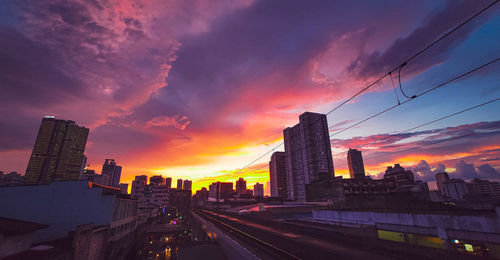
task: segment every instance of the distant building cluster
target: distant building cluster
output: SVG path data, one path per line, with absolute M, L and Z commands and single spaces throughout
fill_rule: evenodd
M 176 190 L 170 187 L 173 179 L 155 175 L 148 179 L 146 175 L 136 176 L 131 188 L 132 194 L 128 194 L 128 184 L 120 183 L 122 168 L 115 159 L 105 159 L 100 174 L 90 168 L 84 153 L 89 129 L 78 125 L 74 121 L 57 119 L 52 116 L 46 116 L 42 121 L 24 176 L 15 172 L 5 173 L 0 171 L 0 244 L 17 246 L 0 246 L 0 259 L 7 256 L 24 259 L 73 259 L 74 255 L 81 259 L 126 259 L 134 246 L 137 228 L 157 216 L 167 208 L 186 209 L 190 207 L 192 181 L 178 179 Z M 43 244 L 43 250 L 31 250 L 32 244 Z M 18 227 L 16 232 L 12 232 L 9 226 Z
M 271 196 L 293 201 L 329 201 L 339 203 L 344 201 L 369 197 L 387 197 L 394 198 L 402 193 L 412 194 L 412 196 L 434 201 L 442 201 L 448 199 L 459 200 L 479 194 L 494 197 L 500 195 L 500 183 L 476 179 L 466 183 L 463 179 L 450 179 L 446 173 L 441 173 L 436 176 L 439 193 L 430 192 L 427 183 L 415 180 L 413 172 L 397 164 L 387 167 L 382 179 L 373 179 L 366 175 L 361 151 L 354 149 L 347 150 L 347 162 L 350 178 L 335 177 L 326 115 L 306 112 L 299 116 L 299 123 L 292 127 L 285 128 L 283 132 L 284 142 L 284 151 L 273 152 L 269 163 L 270 183 Z
M 494 198 L 500 198 L 500 183 L 486 180 L 474 179 L 468 182 L 467 182 L 462 179 L 450 179 L 448 174 L 445 172 L 436 174 L 436 183 L 438 190 L 442 196 L 446 199 L 454 201 L 460 201 L 468 199 L 471 200 L 487 197 Z
M 131 197 L 138 200 L 140 211 L 147 215 L 152 213 L 150 209 L 154 209 L 166 207 L 187 208 L 190 206 L 192 181 L 186 180 L 178 179 L 176 188 L 171 188 L 172 178 L 169 177 L 165 178 L 162 175 L 150 176 L 148 185 L 148 177 L 145 175 L 134 176 L 136 180 L 132 181 L 131 190 Z

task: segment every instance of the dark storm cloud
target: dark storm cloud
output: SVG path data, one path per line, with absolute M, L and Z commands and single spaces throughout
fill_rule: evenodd
M 3 105 L 12 106 L 20 102 L 30 106 L 38 106 L 53 102 L 62 102 L 67 95 L 82 95 L 82 86 L 80 82 L 62 72 L 58 69 L 56 64 L 65 64 L 64 59 L 58 53 L 39 44 L 27 38 L 18 32 L 9 28 L 0 25 L 0 67 L 0 80 L 2 87 L 2 95 L 0 95 L 0 101 Z
M 396 66 L 400 64 L 412 55 L 416 53 L 448 31 L 470 17 L 481 9 L 494 1 L 447 1 L 446 5 L 430 14 L 423 22 L 423 23 L 407 36 L 399 38 L 385 51 L 375 51 L 371 53 L 364 53 L 348 67 L 361 77 L 371 77 L 385 73 Z M 452 47 L 463 41 L 469 34 L 487 19 L 481 19 L 462 27 L 455 33 L 430 49 L 405 67 L 404 73 L 410 73 L 422 71 L 430 66 L 440 63 L 448 58 Z M 491 12 L 483 14 L 483 16 L 491 15 Z
M 181 38 L 182 45 L 177 53 L 178 57 L 175 62 L 167 80 L 168 86 L 161 90 L 157 101 L 152 101 L 139 110 L 147 113 L 156 111 L 163 106 L 162 112 L 168 115 L 179 114 L 188 115 L 193 121 L 192 127 L 203 126 L 226 112 L 224 109 L 231 103 L 240 100 L 249 104 L 263 103 L 280 93 L 301 92 L 319 87 L 311 83 L 310 72 L 308 68 L 310 60 L 326 50 L 333 39 L 348 31 L 342 5 L 335 1 L 313 1 L 306 4 L 302 1 L 259 1 L 252 7 L 233 13 L 214 23 L 209 33 Z M 237 107 L 243 118 L 257 108 L 243 105 Z M 256 92 L 261 91 L 261 95 L 249 97 L 244 94 L 250 89 Z

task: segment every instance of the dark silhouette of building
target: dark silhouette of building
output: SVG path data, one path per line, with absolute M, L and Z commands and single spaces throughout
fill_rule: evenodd
M 121 191 L 121 194 L 128 194 L 128 183 L 121 183 L 120 182 L 119 187 Z
M 438 189 L 438 190 L 442 192 L 443 188 L 442 187 L 443 183 L 449 180 L 450 179 L 448 174 L 446 173 L 448 172 L 441 172 L 443 173 L 438 173 L 435 175 L 436 179 L 436 185 Z
M 231 182 L 215 182 L 210 185 L 209 186 L 209 199 L 212 201 L 222 202 L 223 201 L 234 196 L 233 183 Z
M 16 172 L 12 172 L 4 174 L 3 171 L 0 171 L 0 187 L 3 186 L 21 186 L 26 184 L 26 178 Z
M 233 197 L 234 193 L 233 187 L 233 183 L 231 182 L 221 182 L 220 185 L 220 198 L 222 199 L 226 199 L 232 197 Z
M 132 180 L 131 197 L 135 199 L 139 199 L 144 191 L 147 184 L 147 176 L 145 175 L 141 175 L 139 176 L 135 176 L 135 180 L 133 182 Z
M 166 189 L 171 189 L 172 179 L 173 178 L 168 177 L 166 178 L 165 179 L 165 186 L 168 188 Z
M 284 129 L 285 164 L 287 175 L 287 197 L 292 200 L 307 201 L 305 185 L 313 181 L 328 181 L 333 178 L 334 170 L 328 128 L 328 124 L 326 115 L 317 113 L 305 112 L 299 116 L 299 124 Z
M 25 174 L 28 184 L 46 184 L 52 181 L 65 180 L 78 180 L 81 172 L 84 152 L 89 131 L 89 129 L 84 127 L 79 126 L 73 121 L 56 119 L 51 116 L 46 116 L 42 121 Z
M 182 190 L 183 180 L 182 179 L 178 179 L 177 182 L 177 187 L 175 187 L 179 190 Z
M 355 149 L 350 149 L 348 150 L 347 159 L 350 176 L 352 178 L 365 178 L 365 173 L 362 155 L 361 151 L 359 151 Z
M 196 191 L 195 195 L 197 198 L 198 199 L 207 200 L 209 195 L 209 191 L 206 189 L 208 188 L 202 187 L 202 189 L 201 189 L 197 191 Z
M 438 190 L 444 198 L 456 200 L 462 200 L 467 193 L 467 185 L 465 181 L 461 179 L 450 179 L 448 174 L 445 172 L 436 174 L 436 183 Z
M 246 192 L 247 188 L 246 187 L 246 182 L 243 178 L 239 178 L 236 182 L 236 192 L 239 196 L 240 195 Z
M 274 152 L 271 157 L 271 161 L 269 162 L 270 182 L 270 189 L 271 197 L 276 197 L 287 198 L 287 179 L 285 159 L 285 152 Z
M 384 176 L 384 180 L 389 180 L 394 182 L 396 186 L 397 187 L 401 187 L 407 185 L 415 185 L 414 176 L 411 170 L 406 170 L 398 164 L 395 164 L 394 167 L 390 166 L 388 166 L 385 172 Z
M 256 183 L 254 186 L 254 192 L 253 190 L 254 196 L 255 197 L 263 197 L 264 195 L 264 185 L 262 184 Z
M 467 183 L 467 192 L 471 194 L 482 195 L 486 195 L 494 197 L 500 197 L 500 183 L 491 181 L 474 178 L 474 179 Z
M 164 179 L 161 175 L 156 175 L 151 177 L 150 176 L 149 183 L 151 185 L 156 186 L 165 185 L 166 183 L 165 177 Z
M 192 181 L 190 180 L 184 180 L 183 183 L 183 190 L 186 190 L 191 191 L 192 189 Z
M 106 185 L 113 187 L 119 187 L 120 180 L 122 167 L 117 165 L 115 160 L 113 159 L 105 159 L 105 163 L 103 165 L 101 175 L 103 180 L 101 184 Z

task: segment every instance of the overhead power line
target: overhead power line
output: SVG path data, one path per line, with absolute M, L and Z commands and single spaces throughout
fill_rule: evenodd
M 381 141 L 394 137 L 396 135 L 409 132 L 422 127 L 426 126 L 451 117 L 467 112 L 500 100 L 500 97 L 482 103 L 462 110 L 446 115 L 441 117 L 421 124 L 402 131 L 395 132 L 385 137 L 363 144 L 364 146 L 380 142 Z M 356 145 L 358 146 L 354 146 L 354 148 L 358 148 L 362 145 Z
M 479 70 L 496 62 L 500 60 L 500 58 L 496 58 L 492 60 L 477 67 L 450 79 L 445 82 L 438 85 L 434 87 L 419 94 L 413 96 L 413 98 L 404 101 L 388 108 L 371 116 L 360 121 L 334 133 L 329 136 L 331 137 L 337 135 L 347 130 L 357 126 L 369 120 L 379 116 L 393 109 L 409 102 L 417 98 L 427 94 L 437 89 L 447 85 L 453 82 Z

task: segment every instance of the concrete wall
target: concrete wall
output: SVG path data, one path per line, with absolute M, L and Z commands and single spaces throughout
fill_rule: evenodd
M 90 189 L 88 186 L 88 181 L 67 181 L 62 182 L 53 182 L 48 185 L 41 185 L 10 187 L 0 187 L 0 216 L 45 224 L 50 226 L 47 228 L 36 232 L 33 239 L 33 243 L 36 243 L 53 240 L 67 236 L 68 232 L 74 230 L 79 225 L 91 223 L 95 225 L 107 225 L 111 223 L 113 207 L 114 209 L 115 195 L 103 196 L 100 189 Z
M 472 237 L 456 237 L 472 233 L 476 234 L 480 233 L 482 236 L 475 236 L 482 241 L 496 243 L 500 243 L 500 220 L 498 216 L 493 213 L 486 215 L 465 215 L 431 214 L 401 213 L 387 212 L 353 211 L 319 210 L 313 210 L 313 218 L 319 220 L 324 220 L 338 223 L 340 225 L 350 225 L 354 224 L 375 226 L 379 229 L 391 230 L 396 231 L 437 236 L 443 239 L 450 237 L 460 239 L 469 239 Z
M 0 234 L 0 260 L 4 257 L 22 252 L 29 249 L 31 245 L 33 233 L 29 233 L 27 234 L 23 234 L 12 236 L 4 236 Z

